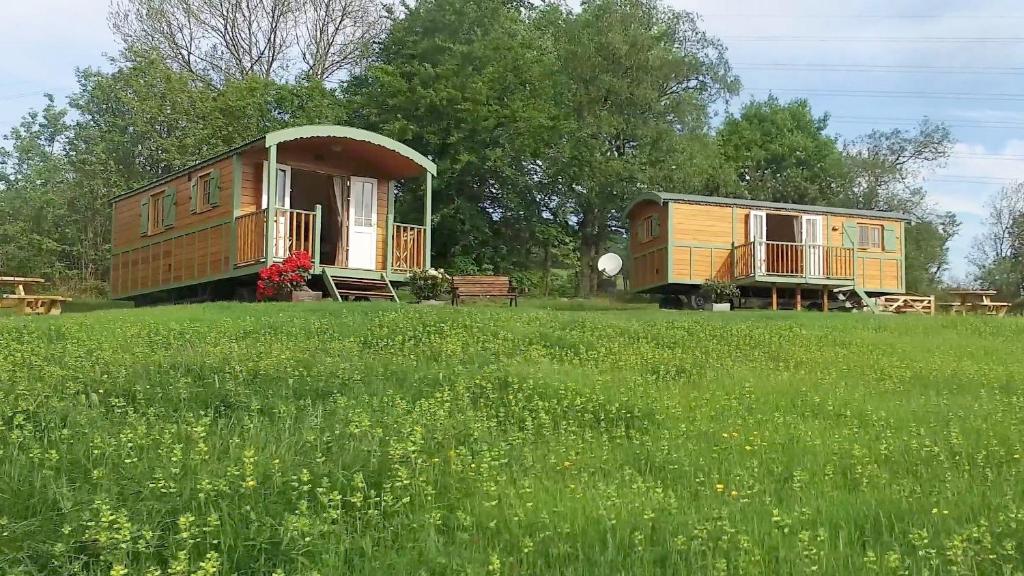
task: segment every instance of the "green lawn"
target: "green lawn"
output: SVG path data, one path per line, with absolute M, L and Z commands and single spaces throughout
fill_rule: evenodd
M 0 319 L 0 574 L 1024 574 L 1024 320 L 876 317 L 862 314 L 661 312 L 650 307 L 219 304 Z

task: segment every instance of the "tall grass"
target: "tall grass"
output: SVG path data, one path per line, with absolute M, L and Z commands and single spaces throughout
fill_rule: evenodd
M 322 304 L 216 305 L 99 312 L 53 318 L 0 318 L 0 574 L 1022 574 L 1024 567 L 1024 323 L 1017 320 L 870 317 L 866 315 L 669 313 L 645 309 L 573 311 L 464 307 Z

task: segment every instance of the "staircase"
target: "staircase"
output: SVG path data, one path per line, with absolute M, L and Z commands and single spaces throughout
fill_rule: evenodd
M 325 269 L 323 273 L 323 280 L 328 293 L 335 301 L 354 300 L 391 300 L 398 303 L 398 297 L 386 276 L 382 272 L 379 278 L 355 278 L 331 275 L 329 271 Z
M 864 291 L 860 288 L 855 286 L 848 286 L 844 287 L 836 288 L 833 291 L 837 300 L 846 304 L 846 306 L 855 310 L 865 310 L 875 314 L 881 313 L 876 304 L 874 299 L 868 297 Z

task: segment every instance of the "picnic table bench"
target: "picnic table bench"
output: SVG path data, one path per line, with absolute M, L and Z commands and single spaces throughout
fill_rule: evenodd
M 451 283 L 452 305 L 457 307 L 463 298 L 476 297 L 496 297 L 509 299 L 509 306 L 518 305 L 518 294 L 509 277 L 505 276 L 453 276 Z
M 0 286 L 6 286 L 13 287 L 13 294 L 0 294 L 0 308 L 14 308 L 17 313 L 23 315 L 59 315 L 62 311 L 62 304 L 71 300 L 71 298 L 56 296 L 32 294 L 27 293 L 26 286 L 36 286 L 46 283 L 42 278 L 3 276 L 0 276 Z
M 952 314 L 966 315 L 970 312 L 984 313 L 985 315 L 1003 317 L 1009 309 L 1010 303 L 992 301 L 992 297 L 998 293 L 994 290 L 953 290 L 948 293 L 959 297 L 959 301 L 943 303 L 940 305 L 950 308 Z

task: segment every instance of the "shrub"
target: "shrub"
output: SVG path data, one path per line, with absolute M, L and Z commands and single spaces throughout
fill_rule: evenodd
M 313 266 L 310 254 L 305 251 L 297 251 L 292 253 L 280 263 L 275 263 L 259 272 L 259 276 L 257 284 L 257 297 L 259 301 L 273 299 L 289 292 L 306 288 Z
M 450 286 L 450 277 L 446 275 L 443 269 L 432 269 L 414 271 L 410 274 L 408 279 L 410 292 L 420 301 L 431 300 L 435 300 L 448 291 Z
M 701 290 L 713 303 L 729 303 L 740 296 L 740 292 L 736 285 L 726 281 L 721 281 L 709 279 L 703 283 Z

